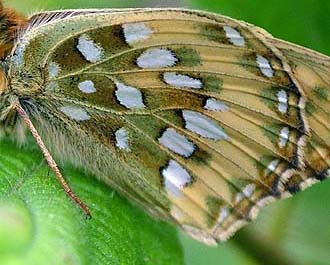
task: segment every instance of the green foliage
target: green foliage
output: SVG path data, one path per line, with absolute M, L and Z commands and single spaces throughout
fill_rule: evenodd
M 69 167 L 64 167 L 62 170 L 74 190 L 90 207 L 92 211 L 92 219 L 87 220 L 82 212 L 66 195 L 53 174 L 48 168 L 34 142 L 22 149 L 17 148 L 12 142 L 5 140 L 0 145 L 0 264 L 22 264 L 26 265 L 57 264 L 178 264 L 183 264 L 183 257 L 181 247 L 177 238 L 175 229 L 169 225 L 162 222 L 153 220 L 139 209 L 129 203 L 112 190 L 93 178 Z

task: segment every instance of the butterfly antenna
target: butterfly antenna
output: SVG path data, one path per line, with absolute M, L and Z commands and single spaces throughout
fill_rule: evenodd
M 79 198 L 72 190 L 62 175 L 55 161 L 48 150 L 41 137 L 36 129 L 33 124 L 28 115 L 23 108 L 20 103 L 16 103 L 15 108 L 18 114 L 23 120 L 24 122 L 28 127 L 40 148 L 49 166 L 54 172 L 58 180 L 67 194 L 85 213 L 88 218 L 90 218 L 91 214 L 90 210 L 86 204 L 81 200 Z

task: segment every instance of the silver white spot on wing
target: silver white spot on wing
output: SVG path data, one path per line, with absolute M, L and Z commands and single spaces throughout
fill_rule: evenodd
M 229 210 L 227 206 L 223 206 L 225 207 L 221 207 L 219 215 L 219 218 L 217 219 L 217 223 L 215 224 L 220 225 L 221 225 L 229 215 Z
M 96 89 L 93 81 L 89 80 L 88 80 L 81 82 L 78 86 L 80 91 L 81 91 L 88 94 L 95 93 L 96 91 Z
M 127 151 L 130 151 L 129 144 L 129 140 L 127 130 L 124 128 L 119 128 L 115 133 L 116 145 L 119 149 Z
M 244 197 L 244 194 L 240 192 L 241 193 L 237 193 L 235 197 L 235 201 L 234 199 L 235 204 L 239 203 Z
M 235 29 L 229 26 L 225 26 L 222 28 L 224 28 L 226 35 L 226 36 L 232 44 L 236 45 L 237 46 L 243 47 L 245 44 L 245 40 L 243 36 Z
M 143 101 L 142 93 L 137 88 L 130 86 L 124 84 L 120 82 L 115 82 L 117 89 L 115 93 L 117 99 L 120 103 L 122 105 L 129 109 L 138 109 L 145 108 Z
M 243 189 L 242 192 L 237 193 L 235 197 L 235 203 L 239 203 L 244 197 L 249 198 L 251 197 L 255 189 L 255 184 L 250 184 L 246 185 Z
M 56 78 L 58 75 L 60 71 L 60 68 L 58 64 L 54 62 L 51 62 L 48 66 L 48 74 L 50 78 Z
M 286 114 L 288 110 L 288 96 L 286 91 L 285 90 L 281 90 L 277 93 L 278 99 L 278 109 L 281 113 Z
M 256 61 L 259 67 L 261 72 L 267 77 L 274 77 L 274 72 L 270 63 L 268 59 L 260 55 L 257 55 L 257 59 Z
M 79 37 L 78 41 L 77 48 L 87 61 L 94 63 L 100 60 L 101 60 L 102 57 L 104 52 L 102 47 L 101 47 L 97 44 L 86 34 L 83 34 Z
M 179 163 L 174 160 L 170 160 L 166 168 L 163 169 L 161 173 L 164 179 L 165 187 L 168 192 L 175 196 L 179 196 L 181 195 L 181 191 L 183 187 L 192 182 L 192 178 L 190 175 Z
M 131 44 L 136 42 L 145 40 L 149 38 L 153 32 L 151 28 L 146 25 L 145 23 L 141 22 L 137 23 L 131 23 L 122 25 L 125 39 L 128 44 Z
M 282 128 L 280 132 L 279 143 L 278 143 L 280 147 L 281 148 L 285 147 L 288 142 L 289 138 L 290 131 L 288 127 L 283 127 L 285 128 Z
M 213 111 L 228 111 L 229 109 L 229 107 L 223 102 L 214 98 L 208 98 L 204 107 L 205 109 Z
M 183 113 L 183 117 L 185 121 L 185 125 L 186 129 L 196 133 L 205 138 L 209 138 L 215 140 L 227 140 L 229 139 L 228 135 L 224 132 L 223 128 L 214 120 L 198 112 L 189 110 L 183 110 L 182 113 Z
M 174 66 L 177 62 L 178 60 L 172 51 L 168 49 L 160 48 L 150 48 L 145 51 L 138 57 L 137 61 L 137 65 L 142 68 L 148 69 L 159 68 L 169 67 Z
M 178 74 L 174 72 L 165 72 L 163 76 L 165 82 L 170 85 L 175 87 L 182 88 L 188 88 L 201 89 L 203 85 L 201 81 L 198 79 L 193 78 L 187 75 L 179 74 Z
M 158 140 L 162 145 L 166 147 L 170 150 L 176 153 L 185 157 L 190 157 L 194 151 L 195 149 L 195 145 L 191 142 L 184 136 L 178 133 L 175 129 L 171 128 L 167 128 L 162 135 Z
M 277 158 L 276 160 L 271 161 L 268 165 L 266 171 L 266 175 L 268 175 L 270 173 L 275 171 L 277 167 L 280 162 Z
M 256 187 L 255 184 L 250 184 L 246 185 L 243 189 L 242 192 L 245 196 L 245 197 L 250 198 L 255 190 Z
M 77 106 L 72 105 L 69 105 L 61 107 L 58 109 L 61 111 L 72 119 L 76 120 L 77 121 L 83 121 L 88 120 L 90 119 L 90 115 L 82 108 Z

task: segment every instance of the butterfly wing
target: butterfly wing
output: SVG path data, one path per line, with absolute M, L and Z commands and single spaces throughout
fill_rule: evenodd
M 135 201 L 154 214 L 172 221 L 196 238 L 209 244 L 226 239 L 242 226 L 255 217 L 260 208 L 271 201 L 285 197 L 297 191 L 306 180 L 301 171 L 304 165 L 303 150 L 308 130 L 304 116 L 304 96 L 285 59 L 283 53 L 263 37 L 258 28 L 224 17 L 196 11 L 168 9 L 146 9 L 80 14 L 64 16 L 59 19 L 43 19 L 48 22 L 30 28 L 21 36 L 11 60 L 10 74 L 13 85 L 19 81 L 21 85 L 17 88 L 22 104 L 53 151 L 64 161 L 69 160 L 93 172 L 104 181 Z
M 308 49 L 277 40 L 273 40 L 274 44 L 283 52 L 288 59 L 292 67 L 294 74 L 298 80 L 307 97 L 306 108 L 306 113 L 311 130 L 311 137 L 308 142 L 305 152 L 308 175 L 310 177 L 310 181 L 323 180 L 328 177 L 330 177 L 330 129 L 329 125 L 330 105 L 330 58 L 324 55 Z

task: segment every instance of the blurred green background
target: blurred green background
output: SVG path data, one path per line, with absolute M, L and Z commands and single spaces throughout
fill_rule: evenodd
M 228 242 L 214 248 L 207 247 L 180 233 L 180 238 L 184 249 L 185 263 L 189 265 L 245 264 L 330 264 L 330 185 L 328 180 L 312 187 L 305 191 L 298 194 L 294 197 L 274 204 L 263 210 L 254 224 L 248 226 L 238 233 Z M 141 6 L 154 7 L 177 6 L 208 10 L 250 22 L 267 30 L 275 36 L 316 50 L 330 55 L 330 1 L 324 0 L 289 0 L 271 0 L 266 1 L 258 0 L 215 0 L 167 1 L 161 0 L 157 1 L 113 0 L 96 0 L 92 1 L 84 0 L 8 0 L 6 5 L 12 6 L 27 14 L 40 10 L 68 8 L 103 7 L 132 7 Z

